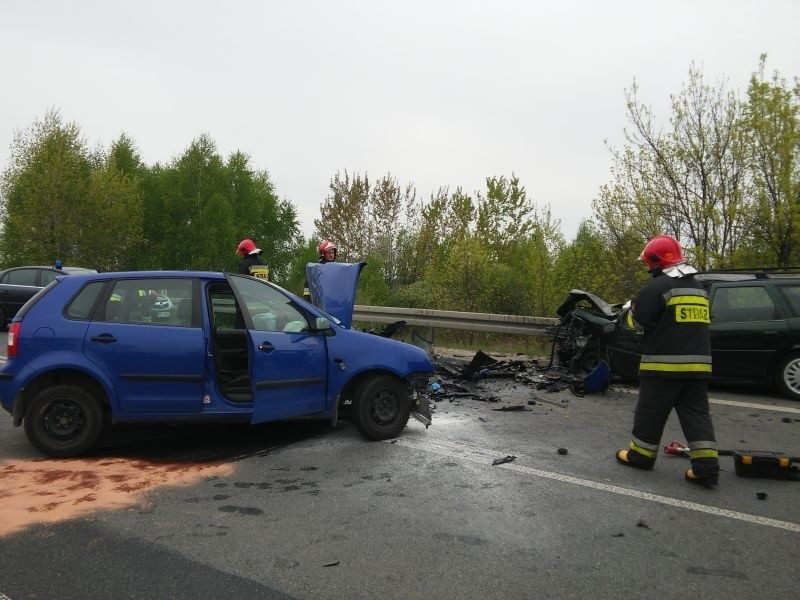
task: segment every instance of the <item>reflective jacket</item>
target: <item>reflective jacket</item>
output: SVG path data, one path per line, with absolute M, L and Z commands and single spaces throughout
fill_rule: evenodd
M 659 274 L 646 285 L 632 302 L 631 309 L 634 319 L 644 330 L 644 349 L 639 368 L 639 376 L 654 377 L 706 378 L 711 376 L 710 317 L 708 296 L 700 282 L 696 281 L 692 275 L 677 278 Z
M 242 259 L 239 268 L 239 273 L 244 274 L 263 279 L 269 280 L 269 269 L 259 255 L 255 254 L 250 254 Z

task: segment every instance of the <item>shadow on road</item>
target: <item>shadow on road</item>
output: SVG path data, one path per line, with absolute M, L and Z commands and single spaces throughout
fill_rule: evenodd
M 329 421 L 304 420 L 300 421 L 286 421 L 255 425 L 245 423 L 225 424 L 182 424 L 176 425 L 154 424 L 126 424 L 114 425 L 107 430 L 97 446 L 82 457 L 89 458 L 124 458 L 146 460 L 155 463 L 189 462 L 194 463 L 233 461 L 253 456 L 264 456 L 276 450 L 332 431 Z

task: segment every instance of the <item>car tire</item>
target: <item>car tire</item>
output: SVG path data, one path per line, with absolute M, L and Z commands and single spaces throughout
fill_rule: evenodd
M 81 387 L 70 385 L 57 385 L 44 389 L 32 398 L 27 407 L 24 420 L 25 433 L 32 445 L 45 454 L 52 457 L 69 457 L 78 455 L 90 449 L 101 434 L 104 424 L 103 410 L 100 403 L 92 393 Z
M 406 425 L 409 419 L 411 406 L 409 394 L 406 385 L 396 378 L 386 375 L 379 375 L 366 380 L 357 387 L 353 398 L 355 423 L 358 430 L 367 438 L 373 440 L 383 440 L 397 437 Z
M 792 353 L 783 358 L 778 364 L 776 371 L 776 384 L 781 394 L 788 398 L 795 400 L 800 400 L 800 353 Z
M 5 331 L 7 328 L 7 319 L 5 311 L 1 308 L 0 309 L 0 331 Z

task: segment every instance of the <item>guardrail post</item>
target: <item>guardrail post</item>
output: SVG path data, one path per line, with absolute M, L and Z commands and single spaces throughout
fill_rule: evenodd
M 423 328 L 424 334 L 419 333 L 419 328 L 412 328 L 411 335 L 411 342 L 412 344 L 421 348 L 427 352 L 425 353 L 432 354 L 434 343 L 434 328 L 430 326 Z

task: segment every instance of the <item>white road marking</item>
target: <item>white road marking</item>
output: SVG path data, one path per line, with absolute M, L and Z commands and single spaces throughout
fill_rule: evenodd
M 512 462 L 492 466 L 492 468 L 500 468 L 530 475 L 639 499 L 717 516 L 743 521 L 748 523 L 772 527 L 793 532 L 800 533 L 800 524 L 705 505 L 698 503 L 626 488 L 548 471 L 528 467 Z M 458 460 L 463 460 L 484 465 L 491 465 L 493 459 L 503 454 L 479 448 L 474 448 L 441 440 L 429 441 L 410 440 L 405 436 L 392 441 L 398 445 Z
M 755 403 L 743 402 L 738 401 L 709 398 L 709 403 L 716 404 L 757 409 L 800 414 L 800 408 L 787 407 L 781 406 L 774 406 Z

